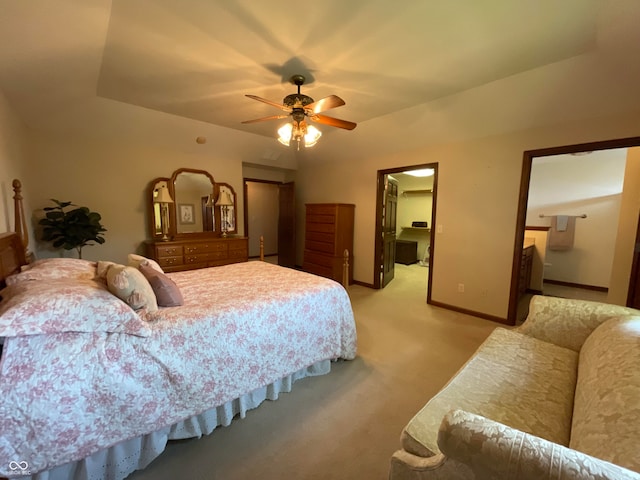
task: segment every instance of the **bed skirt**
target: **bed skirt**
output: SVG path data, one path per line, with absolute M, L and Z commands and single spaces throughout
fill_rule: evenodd
M 143 469 L 147 466 L 164 451 L 168 440 L 195 438 L 210 434 L 217 426 L 229 426 L 236 414 L 244 419 L 247 411 L 257 407 L 265 400 L 277 400 L 280 392 L 290 392 L 294 382 L 305 377 L 329 374 L 331 367 L 329 360 L 323 360 L 298 371 L 264 387 L 259 388 L 236 399 L 170 426 L 146 435 L 121 442 L 79 461 L 66 464 L 29 476 L 20 475 L 20 479 L 45 480 L 122 480 L 136 470 Z

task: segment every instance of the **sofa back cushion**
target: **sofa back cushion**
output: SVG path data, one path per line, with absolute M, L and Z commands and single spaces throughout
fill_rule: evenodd
M 608 320 L 594 330 L 585 342 L 580 352 L 570 444 L 572 448 L 635 471 L 640 471 L 640 456 L 639 452 L 640 440 L 640 316 L 624 316 Z

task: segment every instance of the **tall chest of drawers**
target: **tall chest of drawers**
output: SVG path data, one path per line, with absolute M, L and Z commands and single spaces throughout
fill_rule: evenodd
M 343 279 L 343 273 L 344 249 L 349 251 L 349 265 L 348 282 L 352 284 L 353 276 L 353 254 L 354 220 L 355 204 L 306 204 L 305 233 L 305 244 L 303 270 L 332 279 L 344 284 Z
M 171 272 L 223 265 L 248 261 L 248 239 L 244 237 L 228 237 L 222 238 L 183 240 L 162 242 L 163 241 L 152 241 L 146 242 L 146 255 L 158 262 L 165 272 Z

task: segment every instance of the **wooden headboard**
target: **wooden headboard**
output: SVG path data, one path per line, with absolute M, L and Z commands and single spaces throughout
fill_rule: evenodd
M 5 286 L 5 280 L 7 276 L 20 271 L 20 267 L 28 263 L 30 254 L 27 253 L 28 235 L 26 225 L 26 221 L 22 204 L 21 185 L 20 180 L 13 180 L 14 197 L 15 225 L 15 232 L 0 233 L 0 288 Z
M 20 236 L 16 233 L 10 232 L 12 233 L 4 233 L 0 234 L 0 287 L 5 287 L 5 278 L 14 273 L 19 272 L 21 266 L 26 264 L 25 251 Z

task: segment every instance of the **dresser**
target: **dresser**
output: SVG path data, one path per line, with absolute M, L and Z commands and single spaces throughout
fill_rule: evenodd
M 303 270 L 318 275 L 333 279 L 343 284 L 343 272 L 344 250 L 349 250 L 349 274 L 348 282 L 352 284 L 353 276 L 353 254 L 354 218 L 355 204 L 306 204 L 305 231 L 305 242 Z
M 248 239 L 243 237 L 206 238 L 172 241 L 145 241 L 147 256 L 157 261 L 164 271 L 171 272 L 223 265 L 248 261 Z

